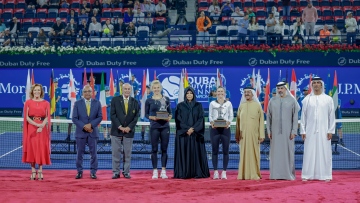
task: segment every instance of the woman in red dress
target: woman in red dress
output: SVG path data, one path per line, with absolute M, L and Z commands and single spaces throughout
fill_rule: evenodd
M 32 86 L 30 93 L 30 99 L 27 100 L 24 105 L 24 117 L 23 140 L 23 154 L 22 161 L 25 163 L 30 163 L 32 171 L 30 179 L 35 181 L 37 173 L 38 180 L 43 180 L 42 165 L 51 165 L 50 156 L 50 125 L 51 127 L 50 118 L 50 106 L 49 102 L 43 99 L 44 95 L 44 92 L 41 84 L 36 84 Z M 39 164 L 39 168 L 37 172 L 36 172 L 35 164 Z

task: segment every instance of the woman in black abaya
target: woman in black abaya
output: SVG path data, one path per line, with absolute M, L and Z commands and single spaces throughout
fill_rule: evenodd
M 178 104 L 176 109 L 175 116 L 176 128 L 175 149 L 174 172 L 174 178 L 179 178 L 183 179 L 192 178 L 208 178 L 210 176 L 204 139 L 204 132 L 205 128 L 204 123 L 204 111 L 201 103 L 197 102 L 195 93 L 193 88 L 187 87 L 185 91 L 184 101 Z

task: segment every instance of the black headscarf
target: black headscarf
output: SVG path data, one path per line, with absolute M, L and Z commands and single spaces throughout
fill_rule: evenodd
M 193 88 L 189 86 L 190 87 L 187 87 L 184 91 L 184 101 L 189 108 L 190 109 L 192 109 L 194 106 L 196 102 L 196 97 L 195 92 Z M 186 96 L 188 91 L 191 91 L 193 94 L 193 99 L 190 101 L 188 101 Z

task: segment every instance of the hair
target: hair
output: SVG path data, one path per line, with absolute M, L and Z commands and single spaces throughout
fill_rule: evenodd
M 154 85 L 159 85 L 162 90 L 162 86 L 159 80 L 155 80 L 151 82 L 151 90 L 152 90 Z
M 222 86 L 218 86 L 216 90 L 216 91 L 220 89 L 221 89 L 225 90 L 223 91 L 226 92 L 226 88 Z
M 252 19 L 255 19 L 254 25 L 258 24 L 257 23 L 257 21 L 256 16 L 255 18 L 254 16 L 249 19 L 249 24 L 252 24 Z
M 40 87 L 41 93 L 40 94 L 40 98 L 44 98 L 44 93 L 43 86 L 40 84 L 37 83 L 33 85 L 32 86 L 30 90 L 30 94 L 29 95 L 31 99 L 35 97 L 34 96 L 33 92 L 35 88 L 36 87 Z
M 280 17 L 279 19 L 279 23 L 281 26 L 284 25 L 284 21 L 283 17 Z M 283 20 L 281 25 L 280 23 L 281 18 L 282 19 Z

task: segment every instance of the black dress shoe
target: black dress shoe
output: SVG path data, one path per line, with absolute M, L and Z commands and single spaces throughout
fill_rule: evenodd
M 112 179 L 116 179 L 120 178 L 120 175 L 118 174 L 114 174 L 112 177 Z
M 126 173 L 122 172 L 123 176 L 128 179 L 132 178 L 131 177 L 129 173 Z
M 78 172 L 75 178 L 76 179 L 81 179 L 82 177 L 82 173 Z
M 97 177 L 95 173 L 91 173 L 93 174 L 90 174 L 90 177 L 93 179 L 97 179 Z

